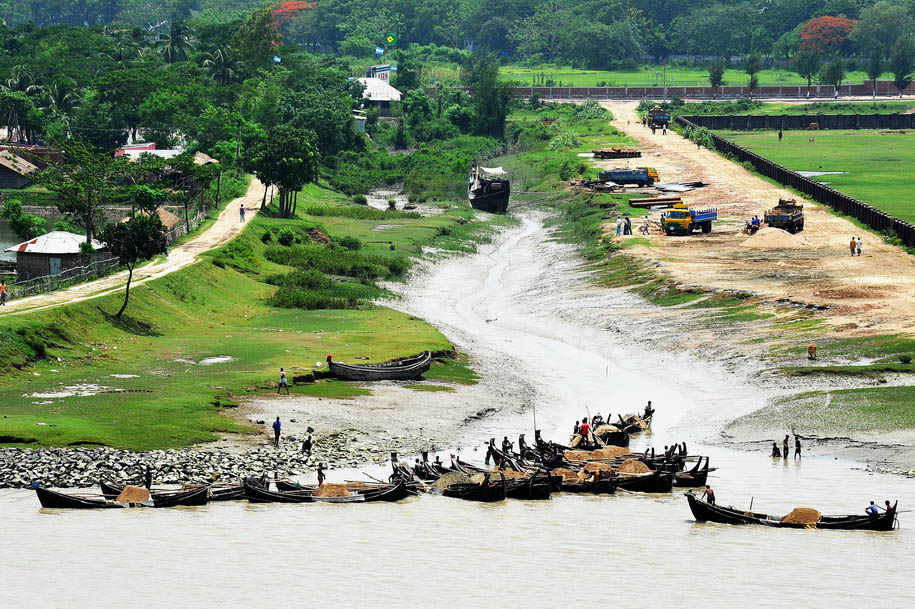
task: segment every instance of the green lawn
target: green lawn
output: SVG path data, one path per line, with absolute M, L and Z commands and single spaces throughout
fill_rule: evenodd
M 908 222 L 915 222 L 915 203 L 912 199 L 911 177 L 915 172 L 915 133 L 882 135 L 877 131 L 785 131 L 783 141 L 779 142 L 774 132 L 718 132 L 723 136 L 792 170 L 805 171 L 843 171 L 848 173 L 811 178 L 818 181 L 827 182 L 833 187 Z
M 666 80 L 667 86 L 709 86 L 708 73 L 705 68 L 668 67 L 665 71 L 664 66 L 643 66 L 633 71 L 615 71 L 585 70 L 547 65 L 533 67 L 514 65 L 501 67 L 500 74 L 504 80 L 518 81 L 523 86 L 540 86 L 540 76 L 554 81 L 554 86 L 663 86 Z M 758 73 L 759 85 L 807 85 L 805 79 L 790 71 L 769 69 Z M 749 78 L 742 70 L 727 69 L 724 76 L 725 86 L 746 86 Z M 868 77 L 864 72 L 849 72 L 846 76 L 846 80 L 858 84 Z M 892 80 L 892 74 L 885 74 L 880 78 Z
M 796 427 L 806 432 L 825 433 L 873 432 L 911 429 L 915 428 L 915 386 L 892 386 L 822 392 L 810 392 L 787 398 L 750 416 L 766 415 L 770 418 L 783 421 L 786 427 Z
M 733 102 L 723 101 L 708 101 L 688 103 L 678 107 L 671 108 L 676 114 L 684 116 L 695 115 L 769 115 L 773 116 L 807 114 L 889 114 L 904 113 L 915 107 L 915 102 L 909 101 L 850 101 L 799 103 L 750 101 L 745 99 Z
M 248 426 L 222 414 L 212 402 L 237 402 L 240 396 L 274 393 L 267 383 L 277 380 L 280 366 L 292 376 L 323 368 L 327 353 L 347 362 L 361 356 L 377 362 L 426 350 L 450 350 L 450 341 L 423 320 L 382 307 L 335 310 L 276 309 L 264 301 L 276 289 L 262 280 L 291 269 L 264 260 L 261 235 L 269 229 L 319 227 L 332 237 L 355 235 L 366 242 L 362 251 L 389 256 L 417 255 L 424 244 L 443 249 L 461 249 L 469 242 L 487 239 L 491 226 L 475 220 L 465 206 L 455 206 L 434 218 L 397 217 L 359 219 L 345 216 L 354 206 L 346 197 L 312 185 L 299 196 L 299 219 L 295 221 L 258 214 L 242 234 L 225 247 L 205 254 L 203 262 L 132 289 L 130 303 L 122 322 L 112 318 L 123 298 L 120 294 L 40 312 L 0 317 L 0 444 L 62 446 L 91 443 L 138 450 L 173 448 L 215 439 L 218 432 L 251 431 Z M 292 387 L 292 392 L 327 397 L 347 397 L 368 392 L 340 381 L 324 381 Z M 434 365 L 427 378 L 473 383 L 476 377 L 462 359 Z M 335 208 L 338 216 L 315 216 L 304 213 L 312 204 Z M 199 362 L 218 355 L 232 358 L 206 366 Z M 77 390 L 96 395 L 64 395 Z M 378 225 L 398 225 L 378 231 Z

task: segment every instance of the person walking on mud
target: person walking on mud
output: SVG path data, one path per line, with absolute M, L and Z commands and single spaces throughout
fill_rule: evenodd
M 862 249 L 862 241 L 859 236 L 857 239 L 856 237 L 856 250 L 857 256 L 861 257 Z
M 283 368 L 281 368 L 280 373 L 280 378 L 278 390 L 278 394 L 285 388 L 287 396 L 289 394 L 289 390 L 288 385 L 286 374 Z
M 783 441 L 782 451 L 784 459 L 788 459 L 789 455 L 789 436 L 787 433 Z
M 5 306 L 8 298 L 8 288 L 5 281 L 0 281 L 0 306 Z
M 621 235 L 623 223 L 622 217 L 618 216 L 616 223 L 616 235 L 619 236 Z
M 244 204 L 240 204 L 239 211 L 240 219 L 240 223 L 244 223 L 245 221 L 245 211 Z
M 281 417 L 277 416 L 275 421 L 272 425 L 274 432 L 274 446 L 278 447 L 281 430 L 281 425 L 280 418 Z
M 852 237 L 850 242 L 849 244 L 850 252 L 851 256 L 854 256 L 857 248 L 857 242 L 855 238 L 856 237 Z

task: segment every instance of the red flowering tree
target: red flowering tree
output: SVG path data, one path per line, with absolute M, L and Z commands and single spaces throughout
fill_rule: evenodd
M 850 33 L 857 21 L 843 17 L 823 16 L 813 18 L 804 23 L 799 33 L 800 47 L 809 48 L 824 54 L 830 54 L 844 49 Z
M 274 27 L 279 29 L 303 11 L 313 8 L 317 2 L 309 2 L 302 0 L 287 0 L 287 1 L 272 5 L 270 7 L 273 12 L 274 22 Z

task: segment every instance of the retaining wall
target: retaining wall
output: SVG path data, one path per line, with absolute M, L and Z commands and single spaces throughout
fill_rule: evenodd
M 738 161 L 751 163 L 757 172 L 782 184 L 793 188 L 821 203 L 829 206 L 841 213 L 855 218 L 874 230 L 889 233 L 898 237 L 905 246 L 915 247 L 915 226 L 909 223 L 893 217 L 886 213 L 850 196 L 801 175 L 742 147 L 712 132 L 712 137 L 717 150 L 723 153 L 733 155 Z M 699 127 L 684 117 L 677 117 L 676 122 L 683 126 Z
M 915 114 L 801 114 L 776 116 L 762 115 L 704 115 L 684 116 L 685 119 L 696 125 L 714 130 L 737 130 L 775 129 L 793 130 L 807 129 L 811 123 L 817 123 L 820 129 L 881 129 L 888 130 L 915 129 Z

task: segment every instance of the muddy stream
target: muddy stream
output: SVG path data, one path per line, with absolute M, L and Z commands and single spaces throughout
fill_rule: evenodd
M 901 608 L 915 602 L 907 565 L 915 551 L 915 516 L 901 513 L 902 529 L 891 533 L 805 531 L 695 524 L 680 491 L 666 495 L 558 496 L 548 502 L 508 502 L 488 506 L 428 495 L 392 505 L 257 505 L 235 502 L 198 508 L 71 512 L 39 509 L 34 497 L 19 491 L 0 496 L 5 535 L 0 550 L 0 570 L 5 607 L 167 607 L 171 608 L 307 606 L 424 607 L 564 607 L 589 604 L 629 607 L 669 603 L 710 607 L 859 607 L 867 603 Z M 470 461 L 481 458 L 468 442 L 532 431 L 534 416 L 545 437 L 565 440 L 574 416 L 632 412 L 651 399 L 657 409 L 653 433 L 633 442 L 634 449 L 686 440 L 692 453 L 708 454 L 718 470 L 711 479 L 720 502 L 783 514 L 798 506 L 812 506 L 828 513 L 861 512 L 869 500 L 899 499 L 901 511 L 915 505 L 912 479 L 866 472 L 862 465 L 811 452 L 798 462 L 723 446 L 718 433 L 724 422 L 764 405 L 767 395 L 736 374 L 684 356 L 641 349 L 638 335 L 610 322 L 633 296 L 592 287 L 585 280 L 569 247 L 551 241 L 537 211 L 526 211 L 519 226 L 506 231 L 475 255 L 441 261 L 413 280 L 393 306 L 426 318 L 469 355 L 484 379 L 479 388 L 449 399 L 475 400 L 492 415 L 465 422 L 452 436 Z M 360 470 L 384 476 L 379 467 Z

